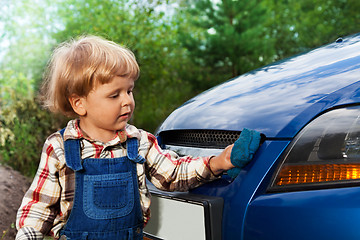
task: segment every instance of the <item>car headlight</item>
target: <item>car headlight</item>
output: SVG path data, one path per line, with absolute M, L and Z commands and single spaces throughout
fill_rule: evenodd
M 302 129 L 285 151 L 279 166 L 275 172 L 270 186 L 269 191 L 283 191 L 316 189 L 348 186 L 356 184 L 360 184 L 360 107 L 356 106 L 331 110 L 317 117 Z

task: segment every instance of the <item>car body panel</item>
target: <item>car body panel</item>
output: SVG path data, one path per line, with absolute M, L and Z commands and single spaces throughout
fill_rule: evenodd
M 354 240 L 359 238 L 360 206 L 359 208 L 360 196 L 360 187 L 351 187 L 353 188 L 331 189 L 327 189 L 315 191 L 304 191 L 263 195 L 256 198 L 250 205 L 246 215 L 244 239 L 274 239 L 273 235 L 279 240 L 284 240 L 291 239 L 295 240 L 312 239 L 339 239 Z
M 293 137 L 305 124 L 322 111 L 335 106 L 359 101 L 357 90 L 360 86 L 358 82 L 360 78 L 360 57 L 358 49 L 360 48 L 360 36 L 356 36 L 339 43 L 334 43 L 307 53 L 259 69 L 231 80 L 209 90 L 190 100 L 171 114 L 160 127 L 159 131 L 178 129 L 206 129 L 229 130 L 241 130 L 245 127 L 258 130 L 268 137 L 288 138 Z M 347 87 L 352 84 L 357 86 Z

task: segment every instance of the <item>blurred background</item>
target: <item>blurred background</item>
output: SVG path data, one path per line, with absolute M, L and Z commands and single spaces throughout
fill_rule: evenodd
M 65 126 L 68 119 L 54 115 L 42 109 L 36 98 L 44 69 L 54 47 L 61 42 L 80 35 L 89 34 L 99 35 L 126 46 L 135 53 L 141 69 L 141 77 L 136 83 L 135 93 L 136 109 L 131 123 L 138 127 L 154 133 L 157 127 L 169 113 L 190 98 L 211 87 L 234 77 L 270 63 L 333 41 L 343 36 L 354 34 L 360 31 L 360 1 L 356 0 L 180 0 L 129 0 L 0 0 L 0 164 L 10 166 L 29 178 L 34 175 L 37 167 L 42 146 L 47 136 L 53 132 Z

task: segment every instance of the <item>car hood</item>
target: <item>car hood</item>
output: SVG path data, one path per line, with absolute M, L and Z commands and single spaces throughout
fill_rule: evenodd
M 193 98 L 177 109 L 163 122 L 158 131 L 186 129 L 208 129 L 241 131 L 244 127 L 258 130 L 268 137 L 279 138 L 291 138 L 307 123 L 318 114 L 330 108 L 345 104 L 351 104 L 360 102 L 359 90 L 360 86 L 360 35 L 356 35 L 337 42 L 256 70 L 233 79 L 211 89 Z

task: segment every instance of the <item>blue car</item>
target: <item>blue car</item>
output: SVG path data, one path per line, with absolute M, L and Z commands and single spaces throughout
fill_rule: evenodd
M 234 179 L 224 174 L 222 178 L 185 193 L 165 193 L 152 188 L 153 200 L 153 218 L 145 229 L 147 239 L 223 239 L 227 240 L 240 239 L 274 239 L 278 240 L 331 239 L 360 239 L 360 35 L 353 35 L 330 44 L 256 70 L 230 80 L 199 95 L 188 101 L 169 115 L 159 128 L 157 135 L 162 147 L 176 151 L 179 155 L 207 156 L 220 153 L 226 146 L 234 142 L 244 128 L 254 129 L 262 133 L 265 139 L 251 162 L 241 170 L 240 174 Z M 165 212 L 170 210 L 171 214 L 166 216 Z

